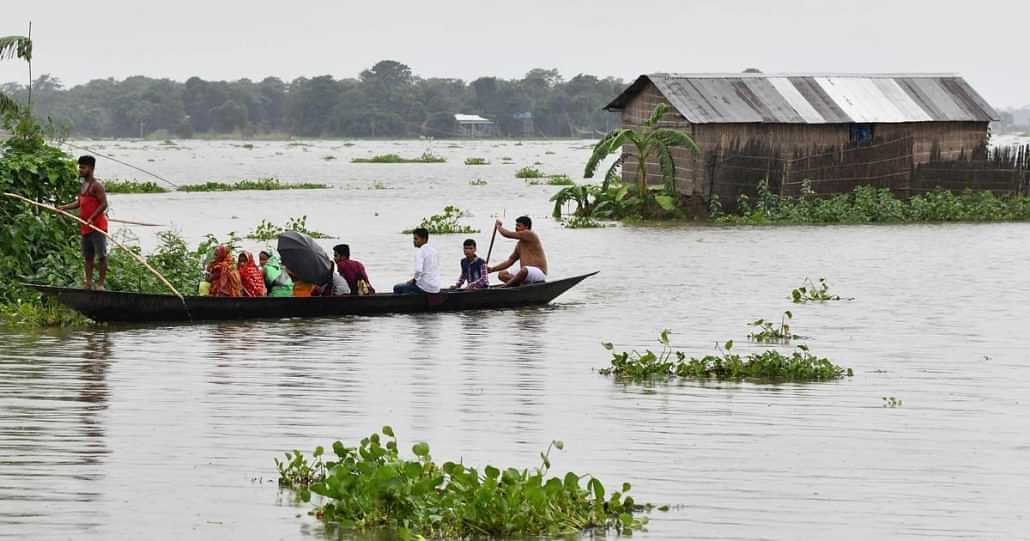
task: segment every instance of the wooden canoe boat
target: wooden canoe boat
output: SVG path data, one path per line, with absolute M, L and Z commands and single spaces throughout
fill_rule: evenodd
M 498 309 L 546 304 L 587 278 L 595 273 L 513 288 L 443 291 L 435 295 L 408 295 L 378 294 L 366 296 L 319 297 L 305 298 L 281 297 L 240 298 L 185 296 L 185 304 L 175 295 L 101 291 L 30 284 L 24 284 L 97 322 L 158 322 L 330 317 L 344 315 L 352 315 Z

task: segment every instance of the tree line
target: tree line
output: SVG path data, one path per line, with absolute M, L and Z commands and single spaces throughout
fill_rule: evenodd
M 32 81 L 32 114 L 68 129 L 71 135 L 94 137 L 278 135 L 305 137 L 448 137 L 462 134 L 454 118 L 455 113 L 478 114 L 495 122 L 497 135 L 513 137 L 548 137 L 599 136 L 619 123 L 618 117 L 601 109 L 625 88 L 622 79 L 581 74 L 565 80 L 557 70 L 533 69 L 520 79 L 481 77 L 471 82 L 448 78 L 423 78 L 415 75 L 409 66 L 386 59 L 361 72 L 357 78 L 336 79 L 330 75 L 297 78 L 289 82 L 271 76 L 262 80 L 208 81 L 193 76 L 185 82 L 136 76 L 122 80 L 100 79 L 66 89 L 57 78 L 46 74 Z M 7 83 L 0 86 L 0 91 L 25 104 L 28 96 L 26 85 Z

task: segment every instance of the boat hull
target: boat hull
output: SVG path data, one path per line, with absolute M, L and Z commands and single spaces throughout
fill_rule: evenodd
M 595 273 L 514 288 L 444 291 L 435 295 L 408 295 L 378 294 L 366 296 L 312 297 L 303 298 L 281 297 L 240 298 L 187 296 L 182 300 L 172 295 L 87 290 L 30 284 L 26 285 L 95 321 L 102 322 L 161 322 L 330 317 L 334 316 L 400 313 L 413 313 L 512 308 L 547 304 L 588 277 Z

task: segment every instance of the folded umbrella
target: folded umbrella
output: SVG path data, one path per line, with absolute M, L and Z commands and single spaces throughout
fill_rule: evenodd
M 335 265 L 322 248 L 312 239 L 306 235 L 295 231 L 286 231 L 278 237 L 277 247 L 282 263 L 300 280 L 313 284 L 323 284 L 331 280 Z

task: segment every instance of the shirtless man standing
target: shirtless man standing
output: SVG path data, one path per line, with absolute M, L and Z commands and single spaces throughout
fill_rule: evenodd
M 532 220 L 527 216 L 522 216 L 516 219 L 515 231 L 505 229 L 501 220 L 496 221 L 497 231 L 504 237 L 518 240 L 516 247 L 507 260 L 495 266 L 486 268 L 488 273 L 505 270 L 512 266 L 516 261 L 520 262 L 521 269 L 513 275 L 507 272 L 501 272 L 498 276 L 500 280 L 504 282 L 504 287 L 514 287 L 524 284 L 531 284 L 545 281 L 548 270 L 547 260 L 540 240 L 537 234 L 532 231 Z

